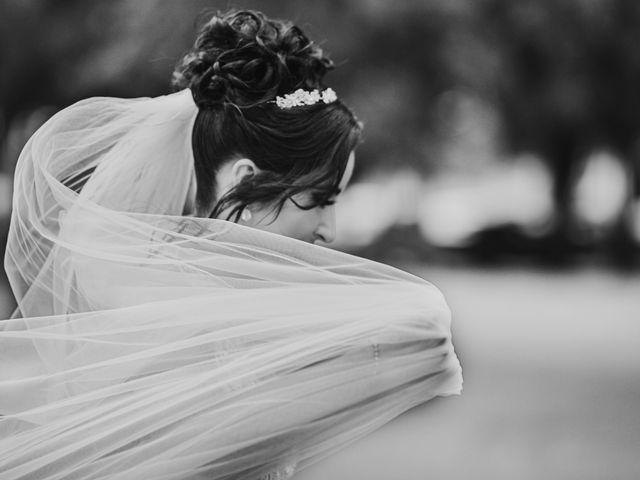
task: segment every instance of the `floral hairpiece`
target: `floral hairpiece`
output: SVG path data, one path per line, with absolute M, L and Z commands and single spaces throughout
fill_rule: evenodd
M 309 91 L 303 89 L 299 89 L 292 93 L 276 97 L 275 102 L 280 109 L 289 109 L 298 106 L 309 105 L 313 105 L 321 101 L 327 104 L 337 101 L 337 96 L 334 90 L 330 88 L 328 88 L 321 92 L 316 89 Z

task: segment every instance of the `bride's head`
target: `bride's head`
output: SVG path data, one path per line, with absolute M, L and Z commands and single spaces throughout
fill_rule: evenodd
M 335 236 L 334 202 L 346 186 L 353 170 L 354 151 L 360 139 L 361 125 L 350 110 L 324 86 L 323 77 L 334 65 L 295 25 L 271 19 L 256 11 L 241 11 L 213 16 L 200 30 L 194 46 L 179 63 L 172 79 L 177 88 L 190 88 L 199 111 L 195 121 L 192 140 L 196 174 L 195 213 L 200 216 L 222 218 L 307 241 L 332 241 Z M 282 99 L 300 89 L 318 93 L 306 105 L 282 105 Z

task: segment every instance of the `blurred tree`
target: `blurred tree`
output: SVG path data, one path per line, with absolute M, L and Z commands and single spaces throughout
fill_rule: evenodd
M 293 20 L 329 52 L 339 67 L 327 80 L 366 123 L 366 143 L 360 148 L 357 175 L 372 169 L 407 167 L 426 173 L 456 159 L 442 153 L 448 142 L 446 108 L 457 108 L 456 99 L 479 100 L 502 126 L 502 139 L 510 152 L 534 152 L 546 158 L 555 175 L 555 195 L 559 219 L 552 246 L 566 245 L 571 234 L 570 209 L 571 185 L 577 162 L 596 148 L 608 148 L 626 160 L 629 171 L 634 172 L 636 192 L 639 188 L 640 60 L 635 51 L 640 42 L 640 1 L 631 0 L 406 0 L 397 3 L 377 0 L 328 0 L 317 2 L 241 0 L 91 0 L 3 0 L 0 4 L 0 142 L 7 143 L 8 132 L 33 111 L 47 105 L 56 109 L 92 95 L 143 96 L 167 93 L 173 65 L 194 40 L 198 15 L 205 9 L 257 8 L 272 16 Z M 632 247 L 626 224 L 620 221 L 611 249 L 625 257 Z M 15 158 L 0 160 L 7 172 Z
M 555 177 L 554 192 L 559 219 L 554 232 L 556 248 L 566 248 L 571 235 L 571 189 L 578 162 L 594 149 L 607 148 L 619 154 L 627 163 L 628 170 L 635 175 L 636 191 L 638 183 L 638 143 L 640 128 L 640 58 L 635 52 L 640 42 L 640 3 L 634 0 L 523 0 L 515 2 L 500 0 L 481 1 L 477 20 L 484 30 L 484 37 L 500 55 L 500 76 L 490 93 L 504 121 L 506 142 L 512 151 L 535 151 L 547 159 Z M 623 262 L 630 261 L 633 245 L 628 226 L 622 218 L 612 236 L 613 250 Z

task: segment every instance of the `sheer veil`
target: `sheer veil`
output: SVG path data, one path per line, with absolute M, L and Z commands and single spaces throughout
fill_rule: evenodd
M 378 428 L 396 416 L 434 396 L 460 393 L 462 374 L 451 342 L 449 309 L 441 293 L 428 282 L 386 265 L 221 220 L 182 216 L 194 174 L 190 135 L 197 111 L 188 89 L 171 95 L 138 99 L 92 98 L 60 111 L 31 138 L 21 154 L 16 172 L 12 219 L 4 264 L 19 305 L 14 318 L 0 322 L 0 477 L 4 479 L 255 479 L 284 466 L 300 469 Z

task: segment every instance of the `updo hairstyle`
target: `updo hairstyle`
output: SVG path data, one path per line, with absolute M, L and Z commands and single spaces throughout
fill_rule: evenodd
M 257 11 L 232 11 L 225 14 L 214 15 L 200 30 L 193 47 L 181 60 L 174 71 L 172 83 L 176 89 L 189 88 L 199 109 L 194 125 L 192 141 L 197 185 L 196 200 L 196 215 L 216 217 L 229 208 L 228 220 L 237 221 L 244 209 L 253 204 L 274 207 L 277 215 L 287 199 L 302 192 L 310 193 L 310 201 L 303 205 L 296 202 L 299 208 L 309 209 L 328 203 L 336 193 L 351 151 L 358 145 L 362 127 L 353 114 L 340 100 L 282 109 L 276 105 L 275 98 L 301 89 L 324 91 L 323 76 L 333 68 L 333 63 L 296 26 L 282 21 L 269 19 Z M 215 179 L 220 167 L 227 162 L 241 158 L 250 158 L 261 171 L 239 183 L 216 202 Z

